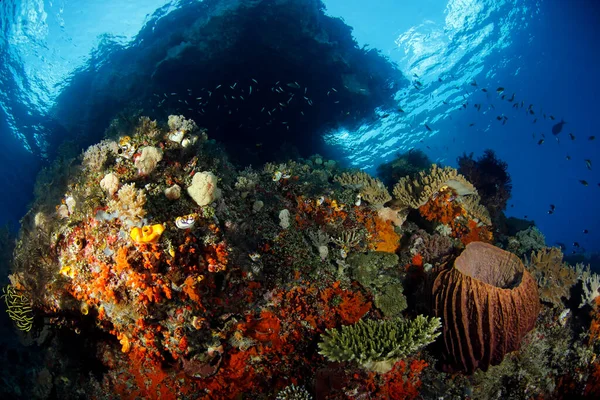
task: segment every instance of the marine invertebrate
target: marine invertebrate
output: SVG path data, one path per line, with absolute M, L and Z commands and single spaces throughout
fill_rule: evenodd
M 453 245 L 452 241 L 449 237 L 438 234 L 429 234 L 425 231 L 420 229 L 412 235 L 410 239 L 410 254 L 421 254 L 424 263 L 429 263 L 449 254 L 453 251 Z
M 370 204 L 375 205 L 382 205 L 392 199 L 383 183 L 377 179 L 362 171 L 353 173 L 349 173 L 345 172 L 334 177 L 334 181 L 340 183 L 342 186 L 351 188 L 359 191 L 361 198 Z
M 471 242 L 456 260 L 453 267 L 440 272 L 432 286 L 434 313 L 444 321 L 443 335 L 446 355 L 449 369 L 459 369 L 471 373 L 478 368 L 485 370 L 491 365 L 498 365 L 507 353 L 519 348 L 521 340 L 526 333 L 533 328 L 540 308 L 536 282 L 526 270 L 518 257 L 513 254 L 491 245 L 480 242 Z
M 193 120 L 189 119 L 185 119 L 184 115 L 169 115 L 168 120 L 168 125 L 171 130 L 176 131 L 181 131 L 184 133 L 195 132 L 198 128 L 196 124 Z M 181 140 L 178 141 L 181 142 Z
M 159 239 L 165 228 L 163 224 L 156 224 L 151 226 L 135 227 L 131 229 L 130 236 L 134 242 L 139 243 L 156 243 Z
M 169 187 L 164 190 L 164 193 L 167 198 L 168 199 L 173 201 L 179 199 L 181 195 L 181 188 L 178 184 L 173 184 L 173 185 Z
M 33 325 L 34 317 L 29 298 L 27 296 L 24 292 L 18 291 L 13 285 L 8 285 L 2 288 L 3 294 L 1 297 L 4 298 L 7 309 L 7 312 L 9 316 L 15 323 L 18 329 L 25 332 L 29 332 Z
M 101 171 L 108 159 L 112 155 L 116 155 L 119 149 L 117 143 L 111 140 L 103 140 L 101 142 L 91 146 L 83 153 L 82 160 L 82 165 L 87 169 L 94 172 Z
M 579 278 L 582 282 L 582 287 L 583 291 L 581 303 L 579 307 L 580 308 L 587 304 L 594 305 L 596 299 L 600 294 L 600 275 L 591 272 L 589 264 L 586 268 L 581 264 L 577 264 L 575 269 L 577 274 Z
M 415 178 L 407 177 L 401 178 L 395 185 L 393 191 L 394 196 L 402 206 L 415 209 L 425 204 L 434 194 L 438 193 L 441 188 L 448 187 L 454 189 L 459 196 L 476 193 L 476 188 L 454 169 L 450 167 L 440 168 L 434 163 L 429 171 L 421 171 Z
M 376 321 L 372 320 L 362 320 L 351 326 L 343 326 L 341 330 L 329 329 L 321 337 L 323 341 L 318 344 L 320 350 L 319 354 L 326 356 L 331 361 L 345 362 L 354 361 L 366 369 L 382 373 L 390 371 L 395 362 L 429 344 L 440 334 L 437 330 L 442 326 L 439 318 L 430 318 L 420 315 L 413 320 L 409 320 L 402 318 Z
M 118 191 L 119 187 L 119 180 L 118 176 L 114 173 L 109 173 L 104 176 L 104 177 L 100 182 L 100 187 L 108 193 L 111 197 Z
M 481 202 L 495 219 L 506 207 L 507 202 L 511 195 L 512 186 L 510 176 L 507 171 L 507 164 L 497 158 L 494 152 L 488 149 L 484 151 L 484 155 L 475 161 L 473 158 L 473 153 L 467 156 L 466 154 L 458 158 L 458 172 L 465 176 L 476 188 L 481 198 Z
M 117 193 L 117 199 L 109 200 L 108 207 L 111 212 L 116 212 L 120 220 L 127 224 L 133 225 L 139 223 L 146 214 L 144 207 L 146 200 L 146 196 L 144 190 L 140 189 L 136 189 L 134 184 L 130 183 L 122 186 Z
M 205 206 L 211 203 L 220 197 L 221 193 L 221 190 L 217 188 L 217 177 L 211 172 L 205 171 L 194 174 L 191 185 L 186 189 L 191 198 L 200 206 Z
M 563 307 L 563 298 L 568 300 L 571 287 L 577 283 L 577 274 L 575 270 L 563 262 L 563 255 L 560 248 L 545 248 L 538 251 L 534 251 L 526 262 L 526 266 L 537 283 L 539 288 L 540 299 L 545 302 L 549 303 L 556 307 Z
M 275 400 L 312 400 L 312 397 L 306 389 L 302 386 L 297 386 L 292 384 L 279 391 Z
M 158 163 L 162 160 L 163 156 L 163 151 L 159 148 L 151 146 L 146 146 L 141 149 L 141 155 L 135 159 L 134 164 L 138 170 L 139 175 L 149 175 L 156 167 Z
M 422 150 L 416 149 L 412 149 L 407 152 L 402 154 L 398 154 L 395 159 L 387 163 L 382 164 L 377 167 L 377 172 L 379 176 L 387 186 L 391 186 L 401 178 L 408 176 L 412 176 L 420 172 L 429 168 L 432 164 L 431 160 L 428 157 Z

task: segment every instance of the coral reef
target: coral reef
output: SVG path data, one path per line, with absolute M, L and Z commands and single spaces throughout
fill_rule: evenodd
M 472 152 L 468 157 L 466 154 L 458 158 L 458 172 L 463 175 L 476 187 L 481 199 L 481 204 L 487 209 L 494 220 L 498 218 L 501 212 L 505 210 L 507 202 L 511 195 L 512 186 L 510 176 L 507 171 L 507 164 L 497 158 L 494 152 L 488 149 L 484 151 L 484 155 L 474 161 Z
M 534 226 L 527 227 L 527 229 L 517 232 L 515 236 L 508 238 L 508 243 L 507 250 L 512 252 L 520 257 L 530 254 L 533 251 L 538 251 L 544 249 L 546 246 L 545 241 L 545 237 L 538 228 Z
M 13 285 L 9 285 L 2 288 L 3 295 L 0 298 L 4 298 L 5 303 L 9 317 L 13 320 L 17 328 L 22 331 L 26 332 L 30 331 L 33 325 L 34 316 L 30 300 L 25 293 L 18 291 Z
M 385 373 L 392 369 L 395 362 L 433 342 L 439 334 L 440 322 L 439 318 L 429 318 L 419 315 L 414 320 L 396 319 L 382 321 L 362 320 L 354 325 L 342 327 L 341 331 L 328 329 L 322 337 L 323 341 L 319 343 L 320 353 L 333 361 L 355 361 L 366 369 Z
M 560 390 L 576 394 L 596 393 L 599 345 L 597 277 L 581 265 L 571 270 L 552 251 L 535 253 L 528 264 L 544 292 L 558 294 L 558 301 L 543 304 L 543 315 L 518 350 L 518 343 L 535 319 L 535 284 L 512 255 L 478 241 L 492 241 L 496 226 L 489 226 L 471 186 L 453 170 L 435 168 L 416 174 L 407 186 L 414 209 L 393 201 L 381 204 L 387 197 L 380 182 L 366 174 L 343 171 L 338 164 L 319 155 L 236 170 L 221 147 L 191 120 L 175 115 L 169 125 L 136 116 L 118 129 L 118 135 L 75 160 L 63 160 L 41 175 L 37 200 L 24 218 L 12 261 L 11 285 L 5 288 L 6 320 L 24 342 L 39 344 L 44 366 L 34 369 L 20 389 L 30 397 L 70 397 L 83 392 L 96 398 L 170 398 L 216 400 L 236 398 L 439 398 L 490 397 L 505 393 L 515 398 L 549 394 Z M 574 273 L 573 300 L 551 276 L 557 265 Z M 439 365 L 465 369 L 462 374 L 452 376 L 435 369 Z M 478 370 L 473 380 L 465 374 L 496 364 L 511 349 L 500 369 Z M 424 347 L 439 336 L 440 317 L 446 321 L 435 346 Z M 521 308 L 518 322 L 508 299 Z M 0 392 L 6 398 L 19 397 L 9 389 Z M 514 385 L 514 391 L 500 389 L 504 381 Z M 525 243 L 535 230 L 518 237 Z M 513 278 L 515 287 L 502 288 Z M 551 371 L 535 364 L 547 362 Z M 6 382 L 15 375 L 5 370 Z
M 453 268 L 440 272 L 433 285 L 434 306 L 435 314 L 443 319 L 444 343 L 449 367 L 472 372 L 478 368 L 485 370 L 491 365 L 499 364 L 506 354 L 519 348 L 522 337 L 533 328 L 540 309 L 536 283 L 518 258 L 512 254 L 489 244 L 478 242 L 474 242 L 467 245 L 465 249 L 455 261 Z
M 429 169 L 432 163 L 426 154 L 422 150 L 416 149 L 412 149 L 407 152 L 402 154 L 398 154 L 394 159 L 387 163 L 382 164 L 378 166 L 377 171 L 378 175 L 382 180 L 386 186 L 391 187 L 402 178 L 408 176 L 413 176 L 422 171 Z
M 334 176 L 334 181 L 339 182 L 344 187 L 348 187 L 355 190 L 358 190 L 360 197 L 371 205 L 380 206 L 389 201 L 391 197 L 383 183 L 377 179 L 373 178 L 364 172 L 360 171 L 355 173 L 344 173 L 335 177 Z
M 450 167 L 440 168 L 435 164 L 427 171 L 423 171 L 414 177 L 402 177 L 394 186 L 393 193 L 396 200 L 406 208 L 411 208 L 415 209 L 424 205 L 442 189 L 450 188 L 454 190 L 458 196 L 474 195 L 478 193 L 472 184 L 470 183 L 454 169 Z
M 563 299 L 568 300 L 571 287 L 577 283 L 577 274 L 575 270 L 563 262 L 563 255 L 560 248 L 545 248 L 541 250 L 532 252 L 530 258 L 526 260 L 525 265 L 537 283 L 540 297 L 542 301 L 550 303 L 555 307 L 563 307 Z

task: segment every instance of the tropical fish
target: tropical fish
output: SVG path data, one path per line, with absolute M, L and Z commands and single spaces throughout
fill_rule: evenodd
M 571 140 L 575 140 L 576 137 L 571 133 L 569 133 L 569 136 Z
M 586 166 L 590 171 L 592 168 L 592 164 L 590 159 L 585 159 Z
M 504 87 L 499 87 L 495 90 L 499 93 L 500 93 L 504 91 Z
M 424 124 L 424 125 L 428 131 L 432 131 L 432 129 L 426 124 Z
M 579 180 L 580 183 L 585 186 L 588 186 L 588 182 L 584 180 Z
M 480 89 L 484 92 L 487 92 L 488 90 L 484 88 Z
M 544 143 L 544 139 L 540 139 L 537 144 L 540 145 L 542 145 Z
M 591 141 L 595 140 L 595 136 L 591 136 L 587 139 Z
M 404 113 L 405 112 L 402 108 L 398 107 L 398 111 Z
M 566 122 L 563 121 L 565 120 L 560 120 L 562 121 L 556 124 L 552 127 L 552 133 L 555 135 L 559 134 L 562 131 L 563 127 L 563 126 Z
M 583 229 L 583 233 L 586 234 L 590 233 L 589 232 L 587 229 Z
M 514 101 L 515 95 L 515 93 L 513 93 L 510 99 L 507 100 L 510 102 Z
M 566 157 L 566 160 L 571 160 L 571 158 L 568 154 Z
M 552 120 L 555 120 L 555 117 L 552 115 L 551 115 L 548 117 Z

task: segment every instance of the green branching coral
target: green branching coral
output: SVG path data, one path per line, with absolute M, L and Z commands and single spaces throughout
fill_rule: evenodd
M 30 303 L 30 301 L 26 295 L 17 291 L 12 285 L 8 285 L 2 289 L 3 293 L 2 298 L 4 298 L 7 309 L 7 312 L 10 318 L 15 322 L 18 329 L 26 332 L 30 331 L 33 325 L 33 312 Z
M 417 351 L 422 347 L 432 343 L 439 334 L 438 330 L 441 326 L 441 320 L 435 317 L 429 318 L 419 314 L 413 321 L 402 318 L 397 318 L 390 320 L 362 320 L 352 326 L 343 326 L 341 330 L 329 329 L 321 337 L 323 341 L 318 344 L 320 349 L 319 354 L 323 355 L 331 361 L 341 362 L 346 361 L 355 361 L 366 369 L 382 373 L 388 372 L 397 361 Z

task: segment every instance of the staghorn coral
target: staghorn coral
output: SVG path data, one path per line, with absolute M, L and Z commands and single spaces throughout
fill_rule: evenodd
M 146 203 L 146 196 L 144 190 L 135 188 L 135 184 L 131 183 L 122 186 L 117 193 L 117 199 L 110 200 L 108 204 L 108 208 L 110 212 L 117 213 L 119 219 L 127 225 L 134 225 L 139 223 L 145 217 L 146 213 L 144 206 Z
M 352 326 L 343 326 L 341 330 L 329 329 L 321 337 L 323 341 L 318 344 L 320 350 L 319 354 L 323 355 L 331 361 L 343 362 L 354 361 L 364 368 L 376 372 L 385 373 L 391 370 L 395 362 L 417 351 L 421 348 L 433 342 L 439 334 L 438 330 L 441 325 L 440 318 L 429 318 L 419 314 L 413 321 L 402 318 L 397 318 L 390 320 L 361 320 Z
M 519 348 L 522 337 L 533 328 L 540 309 L 536 282 L 526 270 L 518 257 L 497 247 L 481 242 L 471 242 L 456 260 L 452 268 L 441 271 L 435 280 L 432 290 L 435 315 L 442 318 L 444 326 L 443 335 L 447 367 L 451 370 L 464 370 L 470 373 L 479 368 L 485 371 L 491 365 L 498 365 L 506 354 Z
M 465 179 L 462 175 L 458 174 L 457 170 L 450 167 L 440 168 L 434 164 L 429 171 L 422 171 L 415 177 L 402 177 L 396 184 L 393 189 L 393 194 L 395 198 L 403 208 L 411 208 L 416 209 L 426 204 L 428 200 L 442 189 L 449 187 L 453 189 L 458 196 L 472 195 L 477 193 L 475 187 Z
M 334 177 L 334 181 L 339 183 L 343 186 L 358 190 L 363 200 L 372 205 L 382 205 L 392 199 L 383 183 L 377 179 L 362 171 L 359 172 L 351 173 L 343 173 Z
M 571 287 L 577 283 L 577 275 L 576 271 L 563 262 L 563 255 L 560 248 L 545 248 L 541 250 L 532 252 L 530 259 L 526 260 L 526 264 L 527 268 L 536 281 L 539 287 L 540 299 L 545 302 L 551 303 L 554 307 L 563 307 L 563 302 L 562 298 L 568 299 Z

